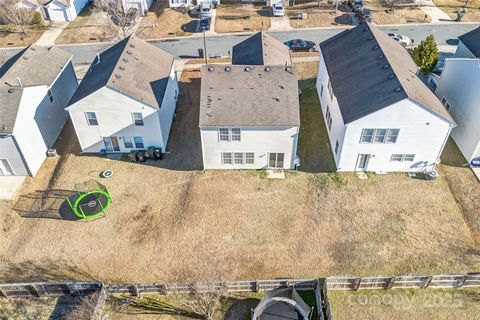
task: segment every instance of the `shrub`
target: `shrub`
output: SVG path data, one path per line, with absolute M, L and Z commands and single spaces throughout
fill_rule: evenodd
M 32 25 L 42 25 L 43 23 L 43 18 L 40 12 L 36 11 L 35 10 L 34 15 L 32 21 Z

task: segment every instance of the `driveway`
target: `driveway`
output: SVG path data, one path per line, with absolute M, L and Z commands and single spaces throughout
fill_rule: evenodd
M 292 26 L 291 28 L 290 23 L 288 16 L 284 15 L 286 16 L 278 17 L 271 17 L 271 26 L 269 30 L 270 31 L 287 31 L 292 30 Z

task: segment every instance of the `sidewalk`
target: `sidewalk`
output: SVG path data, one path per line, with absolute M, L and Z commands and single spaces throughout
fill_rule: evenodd
M 70 22 L 52 21 L 50 24 L 49 29 L 43 33 L 41 37 L 37 40 L 35 44 L 43 46 L 52 46 L 54 45 L 56 40 L 68 25 L 69 23 Z
M 429 15 L 432 20 L 431 23 L 437 23 L 450 22 L 454 21 L 448 16 L 448 14 L 443 11 L 434 4 L 433 1 L 429 0 L 417 0 L 416 2 L 419 6 L 419 8 L 427 14 Z

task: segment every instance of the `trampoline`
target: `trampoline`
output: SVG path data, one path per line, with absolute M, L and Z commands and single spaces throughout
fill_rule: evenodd
M 89 181 L 75 185 L 76 193 L 66 199 L 73 212 L 77 217 L 85 219 L 85 220 L 97 218 L 104 215 L 111 203 L 111 198 L 107 188 L 94 179 Z

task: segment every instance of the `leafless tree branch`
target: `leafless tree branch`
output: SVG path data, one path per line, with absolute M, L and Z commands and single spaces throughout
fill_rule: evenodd
M 0 19 L 6 23 L 12 24 L 21 28 L 23 34 L 27 34 L 26 30 L 26 26 L 32 24 L 34 16 L 34 10 L 20 7 L 18 5 L 19 2 L 16 0 L 5 0 L 0 6 Z
M 119 28 L 120 34 L 122 38 L 128 37 L 133 31 L 133 29 L 139 17 L 140 13 L 137 9 L 131 8 L 129 10 L 125 11 L 121 0 L 94 0 L 94 8 L 99 11 L 105 13 L 108 21 L 112 26 Z

